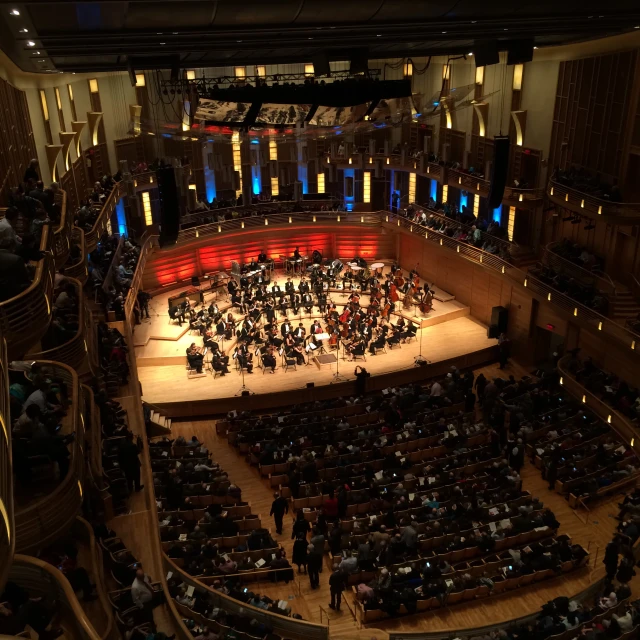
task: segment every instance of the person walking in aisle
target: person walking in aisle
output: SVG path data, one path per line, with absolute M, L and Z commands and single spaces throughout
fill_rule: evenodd
M 322 562 L 322 554 L 318 554 L 314 548 L 313 544 L 309 544 L 307 548 L 307 569 L 310 581 L 311 589 L 315 589 L 319 588 L 319 572 Z
M 333 572 L 329 579 L 331 601 L 329 607 L 339 612 L 342 598 L 342 593 L 345 587 L 346 581 L 346 575 L 340 571 L 338 564 L 333 564 Z
M 274 518 L 277 534 L 281 536 L 283 525 L 283 517 L 285 513 L 289 513 L 288 501 L 277 492 L 274 492 L 274 500 L 272 504 L 270 513 Z

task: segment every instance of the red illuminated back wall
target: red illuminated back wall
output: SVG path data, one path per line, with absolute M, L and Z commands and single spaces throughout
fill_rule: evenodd
M 382 234 L 380 229 L 362 228 L 344 225 L 339 232 L 316 230 L 309 234 L 308 228 L 239 233 L 224 237 L 213 236 L 208 244 L 197 242 L 177 249 L 157 250 L 147 263 L 143 277 L 143 287 L 149 289 L 176 283 L 214 271 L 230 271 L 232 260 L 243 264 L 255 259 L 262 250 L 275 259 L 292 255 L 297 245 L 302 255 L 310 255 L 316 249 L 326 258 L 350 259 L 357 255 L 367 259 L 395 257 L 395 242 L 393 234 Z

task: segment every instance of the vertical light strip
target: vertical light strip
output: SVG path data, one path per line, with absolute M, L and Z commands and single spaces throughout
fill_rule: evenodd
M 110 216 L 109 218 L 108 216 L 106 223 L 106 227 L 107 233 L 111 236 L 113 233 L 112 225 Z
M 484 81 L 484 71 L 485 67 L 481 66 L 476 68 L 475 79 L 475 83 L 479 85 L 483 85 Z
M 363 175 L 363 203 L 370 203 L 371 199 L 371 171 L 365 171 Z
M 317 174 L 317 187 L 318 193 L 323 194 L 325 193 L 325 172 L 321 172 Z
M 278 178 L 276 177 L 272 177 L 271 180 L 271 195 L 274 196 L 278 196 L 279 194 L 279 187 Z
M 409 175 L 408 204 L 415 202 L 416 196 L 416 173 L 411 172 Z
M 524 65 L 522 64 L 515 64 L 514 67 L 513 80 L 513 84 L 512 86 L 513 90 L 518 91 L 522 90 L 522 85 Z
M 9 544 L 11 543 L 11 538 L 12 538 L 9 518 L 7 510 L 4 503 L 0 497 L 0 514 L 5 524 L 6 531 Z
M 475 194 L 474 196 L 473 194 L 473 213 L 475 218 L 478 218 L 479 214 L 479 207 L 480 199 L 479 195 Z
M 240 141 L 239 132 L 235 131 L 232 135 L 232 146 L 234 167 L 234 171 L 238 171 L 239 181 L 239 187 L 236 191 L 236 198 L 242 193 L 242 173 L 241 160 Z
M 149 226 L 153 223 L 152 216 L 152 212 L 150 204 L 150 196 L 148 191 L 142 192 L 142 200 L 143 208 L 145 219 L 145 225 Z
M 448 199 L 448 185 L 443 185 L 442 190 L 442 203 L 445 204 L 447 203 Z
M 508 237 L 509 241 L 513 241 L 513 233 L 515 221 L 516 213 L 516 208 L 510 205 L 509 210 L 509 216 L 507 232 L 508 232 Z
M 183 103 L 182 126 L 182 132 L 189 131 L 191 127 L 190 124 L 190 112 L 191 108 L 190 105 L 190 101 L 185 100 Z
M 98 84 L 98 80 L 96 79 L 90 79 L 89 81 L 90 93 L 98 93 L 99 89 Z
M 49 121 L 49 115 L 46 94 L 44 90 L 39 90 L 41 102 L 43 112 L 43 116 L 45 121 Z
M 274 140 L 270 140 L 269 143 L 269 160 L 272 161 L 277 161 L 278 157 L 277 156 L 277 142 Z

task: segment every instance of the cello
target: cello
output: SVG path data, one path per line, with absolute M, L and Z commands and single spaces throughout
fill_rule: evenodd
M 393 303 L 398 302 L 399 298 L 398 290 L 397 292 L 398 287 L 395 282 L 390 285 L 389 298 Z

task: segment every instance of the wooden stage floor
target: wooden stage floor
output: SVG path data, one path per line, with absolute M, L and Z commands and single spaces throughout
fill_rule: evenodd
M 243 379 L 230 362 L 230 375 L 213 378 L 210 372 L 203 377 L 187 378 L 185 350 L 193 342 L 202 346 L 202 338 L 189 332 L 187 322 L 181 327 L 168 319 L 168 297 L 180 292 L 179 288 L 155 296 L 150 303 L 150 319 L 135 327 L 134 343 L 138 375 L 143 391 L 143 399 L 151 404 L 230 398 L 239 393 Z M 339 373 L 347 379 L 353 381 L 355 364 L 362 364 L 373 375 L 386 374 L 414 367 L 414 358 L 420 354 L 422 338 L 422 354 L 429 362 L 437 362 L 483 350 L 496 344 L 497 340 L 487 338 L 487 327 L 470 317 L 470 309 L 444 292 L 439 293 L 446 301 L 434 301 L 434 308 L 428 315 L 415 318 L 414 309 L 403 311 L 399 302 L 397 306 L 406 319 L 411 319 L 422 326 L 415 340 L 374 356 L 367 355 L 366 361 L 348 362 L 341 352 L 338 364 Z M 273 375 L 255 367 L 253 373 L 245 376 L 245 384 L 254 394 L 263 394 L 275 391 L 291 391 L 303 388 L 311 381 L 317 386 L 332 384 L 336 371 L 336 364 L 319 366 L 314 363 L 285 372 L 278 357 L 278 367 Z M 314 318 L 321 316 L 315 307 L 312 315 L 304 313 L 295 316 L 289 311 L 288 321 L 295 327 L 300 321 L 308 332 Z M 332 291 L 329 296 L 341 310 L 350 292 Z M 235 338 L 224 343 L 223 348 L 228 355 L 232 353 L 236 343 Z M 218 303 L 222 310 L 228 307 L 227 297 L 222 295 Z M 369 295 L 365 294 L 361 299 L 364 307 L 368 304 Z M 277 278 L 282 287 L 286 278 L 277 273 Z M 213 296 L 207 295 L 204 302 L 208 305 Z M 278 322 L 284 320 L 278 312 Z M 235 319 L 242 317 L 234 312 Z

